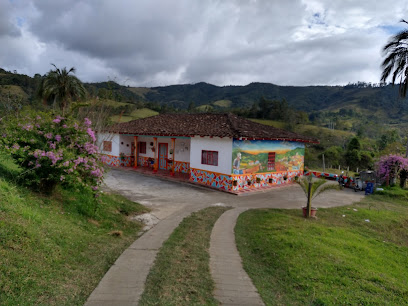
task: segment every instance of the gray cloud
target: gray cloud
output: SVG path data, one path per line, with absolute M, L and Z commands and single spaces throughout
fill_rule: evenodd
M 356 3 L 347 1 L 303 0 L 280 1 L 260 0 L 223 1 L 219 0 L 197 1 L 184 0 L 172 1 L 166 0 L 116 1 L 104 0 L 60 1 L 0 0 L 0 42 L 8 50 L 0 50 L 0 65 L 11 70 L 15 69 L 30 74 L 48 72 L 51 62 L 63 67 L 75 66 L 79 77 L 84 81 L 104 81 L 114 79 L 127 85 L 150 86 L 206 81 L 217 85 L 246 84 L 254 81 L 290 85 L 329 84 L 343 84 L 357 80 L 379 82 L 381 56 L 380 51 L 401 18 L 408 18 L 408 8 L 405 1 L 360 1 Z

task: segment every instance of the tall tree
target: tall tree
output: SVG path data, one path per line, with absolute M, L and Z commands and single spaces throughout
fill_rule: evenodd
M 404 30 L 391 37 L 390 41 L 383 47 L 383 51 L 385 58 L 382 64 L 383 73 L 382 71 L 381 81 L 385 82 L 388 78 L 388 77 L 392 75 L 392 84 L 395 84 L 397 81 L 400 85 L 400 96 L 405 97 L 407 92 L 408 86 L 408 30 Z M 407 21 L 401 19 L 401 22 L 408 23 Z
M 401 97 L 406 97 L 408 86 L 408 29 L 407 29 L 400 32 L 393 36 L 390 40 L 383 48 L 383 52 L 386 57 L 383 62 L 382 65 L 383 72 L 382 73 L 381 81 L 384 82 L 392 75 L 392 84 L 394 85 L 396 81 L 400 84 L 400 88 L 399 92 Z M 407 141 L 406 156 L 408 158 L 408 143 Z M 408 22 L 404 19 L 400 21 L 408 24 Z
M 41 97 L 45 99 L 53 99 L 54 103 L 58 104 L 63 114 L 64 114 L 68 105 L 71 101 L 79 99 L 85 97 L 86 91 L 81 81 L 77 77 L 73 75 L 75 72 L 75 68 L 73 67 L 67 71 L 66 66 L 62 69 L 57 68 L 53 63 L 55 70 L 50 70 L 41 83 L 38 92 Z

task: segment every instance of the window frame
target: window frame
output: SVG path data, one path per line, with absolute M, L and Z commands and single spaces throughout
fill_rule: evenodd
M 112 152 L 112 141 L 103 141 L 103 151 L 108 152 Z
M 271 171 L 276 170 L 276 152 L 268 152 L 267 170 L 267 171 Z
M 147 154 L 147 143 L 145 142 L 138 142 L 138 153 L 141 154 Z M 144 147 L 144 152 L 142 152 L 142 150 Z M 142 145 L 143 144 L 145 145 Z
M 219 151 L 207 150 L 202 150 L 201 155 L 201 164 L 206 165 L 214 166 L 218 166 L 218 159 Z

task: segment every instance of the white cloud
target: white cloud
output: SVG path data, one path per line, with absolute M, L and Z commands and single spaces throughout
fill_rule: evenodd
M 251 1 L 243 0 L 235 1 L 219 0 L 197 1 L 184 0 L 116 1 L 104 0 L 60 1 L 0 0 L 0 44 L 8 47 L 0 49 L 0 65 L 4 68 L 30 74 L 48 72 L 51 62 L 61 67 L 76 67 L 78 77 L 87 82 L 114 79 L 127 85 L 153 86 L 204 81 L 218 85 L 245 84 L 252 82 L 269 82 L 285 85 L 342 84 L 355 81 L 378 82 L 380 77 L 381 49 L 388 39 L 391 32 L 402 26 L 397 22 L 402 18 L 408 18 L 408 4 L 404 1 L 356 1 L 293 0 L 284 2 L 267 0 Z

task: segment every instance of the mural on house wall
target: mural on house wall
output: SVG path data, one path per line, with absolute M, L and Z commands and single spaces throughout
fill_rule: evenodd
M 269 172 L 294 171 L 303 170 L 304 166 L 304 157 L 305 147 L 304 143 L 283 141 L 263 140 L 234 140 L 233 143 L 232 166 L 232 173 L 235 174 L 262 173 Z

